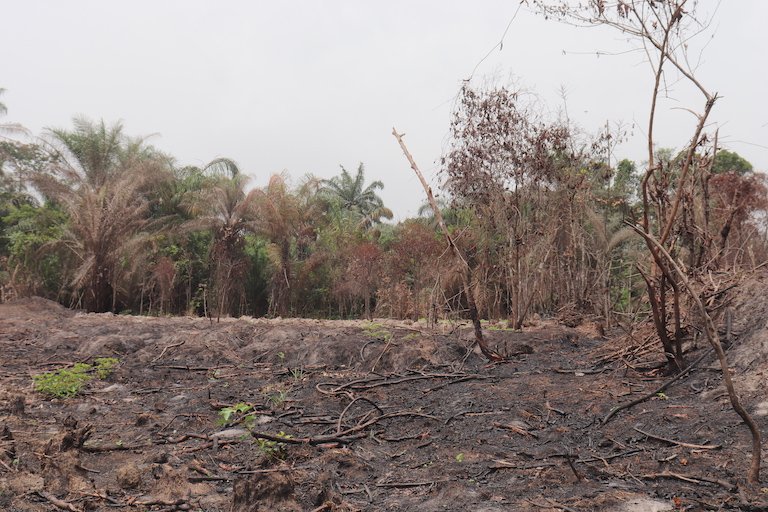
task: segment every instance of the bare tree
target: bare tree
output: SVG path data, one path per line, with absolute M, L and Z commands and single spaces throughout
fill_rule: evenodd
M 719 342 L 712 317 L 691 283 L 718 257 L 710 253 L 713 246 L 709 233 L 710 210 L 709 191 L 710 174 L 717 149 L 717 134 L 713 138 L 703 132 L 719 95 L 706 87 L 697 77 L 689 53 L 693 38 L 708 27 L 709 21 L 698 19 L 699 2 L 684 0 L 620 0 L 616 1 L 592 0 L 577 5 L 567 1 L 551 2 L 543 0 L 534 2 L 542 12 L 570 23 L 608 26 L 630 36 L 639 44 L 653 70 L 654 84 L 652 89 L 647 129 L 647 165 L 641 183 L 642 213 L 639 226 L 633 226 L 645 241 L 650 259 L 649 267 L 637 266 L 646 282 L 652 317 L 670 369 L 682 370 L 686 366 L 682 346 L 685 330 L 682 321 L 684 293 L 705 319 L 707 337 L 718 355 L 733 408 L 750 428 L 753 440 L 752 462 L 748 474 L 749 483 L 758 483 L 760 464 L 760 433 L 751 417 L 741 405 L 732 384 L 725 356 Z M 670 159 L 657 158 L 656 131 L 660 98 L 665 93 L 665 84 L 673 74 L 699 92 L 702 103 L 699 111 L 689 110 L 696 118 L 691 135 L 679 157 Z M 686 269 L 678 262 L 683 246 L 688 248 L 691 266 Z M 721 239 L 727 239 L 729 229 L 727 221 L 721 232 Z M 737 204 L 731 212 L 741 211 Z

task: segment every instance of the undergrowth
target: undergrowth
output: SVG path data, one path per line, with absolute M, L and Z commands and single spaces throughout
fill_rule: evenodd
M 64 368 L 50 372 L 33 375 L 34 389 L 39 392 L 57 398 L 69 398 L 80 393 L 87 384 L 94 379 L 104 380 L 111 374 L 115 366 L 120 362 L 117 358 L 96 358 L 93 364 L 77 363 L 70 368 Z

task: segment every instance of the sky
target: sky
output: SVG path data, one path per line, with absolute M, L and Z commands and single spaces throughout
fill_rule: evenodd
M 202 165 L 218 157 L 233 158 L 252 179 L 251 186 L 264 186 L 272 173 L 287 171 L 296 183 L 308 172 L 325 179 L 340 173 L 340 164 L 353 173 L 363 161 L 368 181 L 383 180 L 381 196 L 399 220 L 415 215 L 425 196 L 391 132 L 396 126 L 433 188 L 440 187 L 440 157 L 447 150 L 451 112 L 463 81 L 471 78 L 473 84 L 513 85 L 531 93 L 542 108 L 555 115 L 564 113 L 586 133 L 623 126 L 628 138 L 614 150 L 614 158 L 628 157 L 642 164 L 652 80 L 649 64 L 628 37 L 606 28 L 576 28 L 542 18 L 517 1 L 392 0 L 381 2 L 355 0 L 233 1 L 200 1 L 0 0 L 0 87 L 7 90 L 0 99 L 9 110 L 2 122 L 19 123 L 38 135 L 46 128 L 67 128 L 76 114 L 110 123 L 120 120 L 129 136 L 149 136 L 150 143 L 174 156 L 180 165 Z M 713 21 L 691 44 L 700 80 L 722 96 L 713 112 L 709 129 L 719 128 L 721 144 L 750 160 L 758 170 L 768 170 L 768 59 L 767 3 L 763 0 L 699 0 L 700 11 Z M 680 149 L 692 132 L 696 120 L 686 108 L 701 110 L 702 97 L 670 73 L 660 111 L 658 145 Z

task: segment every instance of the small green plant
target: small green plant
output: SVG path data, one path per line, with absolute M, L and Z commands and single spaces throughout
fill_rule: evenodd
M 222 426 L 229 424 L 232 419 L 237 416 L 246 413 L 252 409 L 252 406 L 243 402 L 241 402 L 229 407 L 225 407 L 220 409 L 218 415 L 219 415 L 218 424 Z
M 656 398 L 660 400 L 668 400 L 668 396 L 665 393 L 661 392 L 657 392 L 659 393 L 656 393 Z
M 285 457 L 286 453 L 286 443 L 278 441 L 259 438 L 257 441 L 258 448 L 261 454 L 270 459 L 281 459 Z M 291 439 L 291 436 L 281 431 L 274 436 L 283 439 Z
M 458 453 L 455 457 L 456 462 L 458 463 L 462 463 L 464 460 L 464 454 L 462 453 Z
M 94 369 L 96 374 L 99 379 L 103 380 L 109 377 L 119 362 L 117 358 L 108 357 L 104 358 L 96 358 L 94 361 Z
M 281 351 L 277 353 L 277 357 L 282 364 L 285 360 L 286 355 L 285 354 L 285 353 Z
M 373 338 L 381 339 L 385 341 L 389 341 L 392 337 L 392 333 L 386 329 L 382 323 L 371 322 L 363 328 L 366 336 Z
M 267 399 L 269 403 L 271 408 L 276 409 L 282 408 L 286 400 L 288 395 L 285 390 L 279 390 L 276 392 L 268 395 Z
M 290 370 L 290 372 L 292 376 L 295 381 L 302 381 L 305 375 L 304 369 L 300 367 L 298 367 Z
M 95 378 L 102 380 L 108 377 L 119 362 L 117 358 L 96 358 L 93 365 L 84 363 L 77 363 L 70 368 L 64 368 L 50 372 L 33 375 L 34 389 L 39 392 L 57 398 L 69 398 L 80 393 L 87 384 Z

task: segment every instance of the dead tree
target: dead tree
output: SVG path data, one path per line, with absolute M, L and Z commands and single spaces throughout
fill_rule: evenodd
M 471 269 L 465 257 L 455 243 L 445 223 L 440 210 L 435 200 L 431 190 L 406 146 L 402 138 L 403 134 L 399 134 L 394 127 L 391 134 L 396 138 L 410 165 L 422 184 L 435 217 L 440 228 L 446 239 L 447 244 L 452 255 L 460 265 L 463 292 L 467 303 L 471 320 L 473 325 L 476 342 L 484 356 L 490 361 L 500 361 L 504 358 L 489 347 L 483 335 L 478 311 L 470 286 Z

